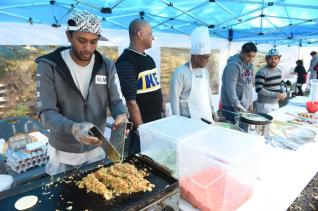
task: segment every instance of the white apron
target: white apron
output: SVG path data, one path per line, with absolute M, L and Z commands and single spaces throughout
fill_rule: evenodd
M 195 70 L 193 72 L 191 62 L 189 62 L 189 66 L 191 71 L 192 77 L 192 82 L 190 94 L 188 100 L 188 105 L 191 117 L 191 118 L 201 120 L 199 119 L 203 118 L 212 122 L 213 124 L 212 112 L 209 97 L 209 86 L 208 81 L 205 74 L 204 73 L 204 68 Z
M 269 104 L 271 103 L 262 103 L 256 102 L 256 112 L 263 113 L 269 113 L 278 109 L 279 109 L 279 105 L 277 101 L 277 103 Z

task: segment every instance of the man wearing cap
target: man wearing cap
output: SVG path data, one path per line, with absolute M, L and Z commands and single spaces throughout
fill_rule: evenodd
M 230 57 L 227 61 L 227 64 L 224 69 L 222 77 L 221 98 L 221 105 L 223 117 L 228 121 L 234 123 L 235 121 L 235 112 L 245 112 L 253 110 L 252 101 L 252 92 L 253 66 L 252 62 L 256 54 L 257 49 L 254 43 L 248 42 L 243 45 L 240 53 Z
M 140 142 L 137 128 L 142 124 L 162 118 L 162 114 L 164 110 L 164 104 L 161 89 L 160 76 L 155 63 L 151 56 L 145 53 L 145 50 L 152 47 L 152 42 L 154 38 L 152 29 L 149 23 L 143 19 L 135 19 L 130 23 L 129 28 L 130 46 L 126 49 L 125 49 L 116 62 L 116 68 L 119 76 L 122 92 L 125 98 L 131 120 L 135 128 L 131 132 L 127 143 L 128 153 L 132 153 L 134 154 L 140 152 Z
M 256 108 L 256 112 L 268 113 L 278 109 L 279 107 L 278 101 L 285 100 L 286 96 L 281 89 L 281 70 L 277 66 L 280 60 L 281 55 L 279 53 L 277 49 L 272 49 L 268 51 L 265 57 L 267 65 L 256 73 L 255 80 L 255 87 L 257 94 Z
M 96 50 L 98 41 L 101 37 L 101 20 L 96 16 L 85 11 L 80 11 L 71 15 L 68 21 L 68 27 L 66 33 L 67 39 L 71 43 L 71 47 L 66 47 L 58 48 L 53 52 L 36 59 L 37 66 L 36 73 L 37 98 L 38 114 L 44 126 L 50 129 L 48 152 L 49 158 L 46 168 L 48 174 L 53 175 L 73 168 L 79 165 L 96 161 L 104 158 L 105 154 L 99 145 L 102 141 L 97 138 L 89 135 L 89 131 L 95 124 L 101 131 L 105 131 L 106 119 L 106 111 L 108 106 L 115 121 L 113 126 L 115 130 L 120 123 L 127 121 L 127 110 L 120 97 L 119 85 L 115 83 L 117 76 L 115 66 L 111 60 L 104 57 Z
M 211 51 L 209 33 L 208 28 L 204 27 L 198 27 L 191 33 L 191 57 L 189 62 L 177 68 L 172 75 L 170 83 L 170 90 L 169 94 L 172 113 L 174 115 L 179 115 L 200 120 L 202 118 L 203 118 L 213 123 L 213 116 L 216 117 L 216 114 L 212 105 L 212 94 L 209 82 L 209 73 L 206 67 L 208 63 Z
M 316 51 L 312 51 L 310 54 L 312 57 L 310 64 L 309 70 L 306 72 L 310 72 L 310 79 L 317 79 L 318 77 L 318 60 L 317 53 Z

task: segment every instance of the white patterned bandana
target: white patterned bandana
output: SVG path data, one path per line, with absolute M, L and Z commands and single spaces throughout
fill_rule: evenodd
M 104 37 L 101 36 L 101 21 L 97 16 L 86 11 L 77 11 L 70 15 L 69 19 L 68 20 L 68 24 L 67 31 L 76 31 L 87 32 L 99 35 L 100 36 L 100 40 L 107 41 L 108 39 Z

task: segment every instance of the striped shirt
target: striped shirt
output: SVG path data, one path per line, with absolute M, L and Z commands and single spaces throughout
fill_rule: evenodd
M 255 79 L 255 85 L 256 91 L 258 95 L 257 102 L 262 103 L 271 103 L 269 104 L 277 103 L 278 101 L 276 97 L 277 92 L 282 92 L 280 84 L 281 84 L 281 70 L 278 68 L 271 69 L 266 66 L 258 71 L 256 74 Z
M 161 90 L 160 77 L 154 61 L 150 56 L 146 54 L 142 54 L 135 51 L 126 48 L 118 59 L 115 64 L 120 81 L 121 89 L 126 101 L 130 101 L 135 100 L 139 107 L 142 119 L 144 123 L 159 119 L 161 118 L 162 107 L 163 103 L 163 99 Z

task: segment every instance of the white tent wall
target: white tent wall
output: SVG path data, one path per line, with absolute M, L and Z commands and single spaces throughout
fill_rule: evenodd
M 65 28 L 54 28 L 50 26 L 38 24 L 6 23 L 0 23 L 0 45 L 69 45 L 65 35 Z M 154 59 L 159 70 L 160 68 L 160 48 L 165 47 L 190 48 L 190 37 L 186 35 L 156 32 L 154 32 L 155 40 L 152 48 L 147 51 Z M 283 77 L 286 78 L 289 72 L 293 71 L 297 59 L 303 59 L 306 69 L 308 69 L 311 57 L 309 53 L 317 48 L 309 47 L 302 47 L 294 46 L 290 47 L 286 46 L 278 46 L 277 49 L 281 52 L 282 56 L 280 66 L 283 71 Z M 212 49 L 219 49 L 220 52 L 219 77 L 220 82 L 225 65 L 228 57 L 236 53 L 240 52 L 243 42 L 229 42 L 225 39 L 215 38 L 211 38 Z M 118 46 L 119 55 L 129 44 L 128 30 L 104 29 L 102 34 L 111 40 L 107 42 L 99 42 L 99 46 Z M 260 44 L 256 46 L 260 52 L 266 52 L 274 46 L 266 44 Z M 216 95 L 214 102 L 217 109 L 219 100 L 219 95 Z

